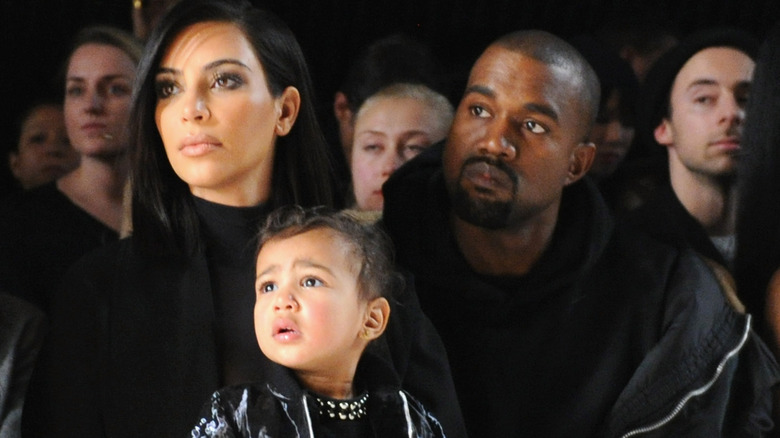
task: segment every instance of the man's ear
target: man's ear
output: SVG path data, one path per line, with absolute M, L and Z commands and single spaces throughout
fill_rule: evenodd
M 674 144 L 674 132 L 672 127 L 668 119 L 664 118 L 659 125 L 655 128 L 654 133 L 654 137 L 657 142 L 661 145 L 669 147 Z
M 288 86 L 283 92 L 279 98 L 277 98 L 277 120 L 275 132 L 278 136 L 284 136 L 288 134 L 292 128 L 294 124 L 300 109 L 301 101 L 300 94 L 296 87 Z
M 387 325 L 390 313 L 390 306 L 388 300 L 382 297 L 369 301 L 366 311 L 366 317 L 363 323 L 361 337 L 369 341 L 373 340 L 381 336 Z
M 334 114 L 336 118 L 340 123 L 344 123 L 351 122 L 353 114 L 346 96 L 343 92 L 339 91 L 335 93 L 333 106 Z
M 569 185 L 581 179 L 588 171 L 591 167 L 593 163 L 596 151 L 596 146 L 591 142 L 583 142 L 576 146 L 571 156 L 565 185 Z

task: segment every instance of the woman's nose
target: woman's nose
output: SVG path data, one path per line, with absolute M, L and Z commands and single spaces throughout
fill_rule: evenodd
M 185 99 L 183 111 L 183 119 L 189 121 L 193 121 L 201 122 L 210 119 L 210 111 L 204 97 L 198 93 L 193 92 L 187 99 Z

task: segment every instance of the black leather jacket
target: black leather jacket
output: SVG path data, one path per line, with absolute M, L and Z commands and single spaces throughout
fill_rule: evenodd
M 456 387 L 469 436 L 544 436 L 613 437 L 634 436 L 701 437 L 764 436 L 771 428 L 771 389 L 778 381 L 778 364 L 750 327 L 750 316 L 739 313 L 725 297 L 723 286 L 708 264 L 691 250 L 673 248 L 613 221 L 595 186 L 586 179 L 565 188 L 553 240 L 528 274 L 521 277 L 491 277 L 475 272 L 464 258 L 450 230 L 448 197 L 441 174 L 441 148 L 434 146 L 395 172 L 384 186 L 385 206 L 383 221 L 395 244 L 399 263 L 414 274 L 420 305 L 436 326 L 448 351 Z
M 204 406 L 201 418 L 191 432 L 191 438 L 236 438 L 240 437 L 315 438 L 320 422 L 319 409 L 312 395 L 302 389 L 286 368 L 276 366 L 268 382 L 225 388 L 214 393 L 210 402 Z M 392 383 L 393 370 L 369 353 L 365 353 L 358 370 L 356 381 L 361 379 L 368 388 L 367 416 L 374 438 L 441 438 L 445 436 L 440 424 L 421 404 L 397 385 Z

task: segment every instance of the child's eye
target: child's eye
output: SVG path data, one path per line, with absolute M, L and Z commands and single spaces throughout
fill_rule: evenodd
M 278 285 L 274 283 L 270 282 L 267 282 L 262 284 L 259 288 L 259 292 L 264 293 L 272 292 L 277 290 L 278 289 Z
M 323 286 L 323 282 L 320 280 L 316 278 L 312 277 L 308 277 L 303 280 L 302 285 L 305 287 L 318 287 Z

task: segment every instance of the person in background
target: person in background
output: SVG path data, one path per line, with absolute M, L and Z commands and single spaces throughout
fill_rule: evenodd
M 745 106 L 749 96 L 758 43 L 752 35 L 738 29 L 716 28 L 703 30 L 691 35 L 657 61 L 647 78 L 641 103 L 640 137 L 648 143 L 666 148 L 668 175 L 653 198 L 627 216 L 629 223 L 665 243 L 692 248 L 701 255 L 730 270 L 735 250 L 735 225 L 737 202 L 737 165 L 741 149 L 741 137 L 746 113 Z
M 655 14 L 660 11 L 651 4 L 634 3 L 634 4 L 622 4 L 623 8 L 614 8 L 615 17 L 607 18 L 605 25 L 596 31 L 597 38 L 609 47 L 630 65 L 640 83 L 644 82 L 648 72 L 659 58 L 679 42 L 678 35 L 668 27 L 668 20 Z
M 205 399 L 220 387 L 267 379 L 270 362 L 257 347 L 252 318 L 257 228 L 271 210 L 287 205 L 344 207 L 335 184 L 327 146 L 318 124 L 312 100 L 313 89 L 303 53 L 289 27 L 276 16 L 245 1 L 188 0 L 177 3 L 153 31 L 140 65 L 130 127 L 132 156 L 132 236 L 88 254 L 69 271 L 52 311 L 51 345 L 43 365 L 49 409 L 36 417 L 44 436 L 185 436 Z M 380 346 L 399 374 L 405 387 L 434 411 L 457 421 L 460 416 L 442 343 L 409 292 L 396 297 L 390 305 L 395 315 Z
M 641 181 L 637 181 L 633 169 L 625 169 L 625 159 L 633 143 L 636 107 L 639 85 L 634 74 L 629 65 L 608 47 L 593 37 L 582 35 L 571 40 L 572 45 L 582 54 L 597 74 L 600 86 L 600 100 L 598 114 L 588 138 L 596 145 L 596 154 L 588 176 L 595 180 L 609 206 L 616 212 L 627 211 L 642 201 L 643 194 Z
M 780 84 L 777 80 L 780 74 L 780 23 L 767 34 L 757 58 L 748 102 L 737 169 L 739 177 L 737 182 L 738 200 L 736 227 L 737 245 L 734 272 L 739 297 L 757 320 L 757 327 L 773 348 L 776 356 L 780 356 L 780 263 Z
M 99 26 L 84 28 L 76 35 L 65 66 L 64 87 L 64 123 L 70 143 L 77 153 L 78 167 L 56 180 L 12 198 L 0 211 L 0 239 L 4 244 L 0 249 L 0 287 L 35 304 L 47 313 L 52 296 L 67 268 L 88 251 L 117 239 L 122 220 L 123 189 L 128 173 L 127 150 L 129 142 L 127 128 L 135 70 L 142 51 L 140 43 L 130 34 L 117 28 Z
M 146 41 L 154 28 L 159 22 L 162 17 L 178 0 L 132 0 L 131 16 L 133 33 L 139 40 Z
M 387 179 L 396 169 L 431 145 L 445 138 L 451 124 L 454 110 L 447 98 L 423 85 L 398 83 L 385 88 L 368 98 L 359 109 L 354 119 L 354 137 L 351 153 L 352 192 L 354 197 L 354 205 L 357 210 L 381 212 L 383 205 L 382 186 Z
M 23 113 L 18 125 L 19 129 L 15 146 L 9 153 L 9 166 L 12 174 L 23 190 L 28 190 L 56 180 L 77 167 L 79 163 L 79 155 L 70 144 L 65 127 L 62 104 L 51 101 L 41 101 L 33 104 Z
M 771 427 L 771 387 L 780 380 L 777 362 L 751 328 L 750 316 L 739 312 L 724 296 L 724 286 L 695 252 L 670 248 L 615 222 L 588 174 L 596 150 L 588 138 L 598 110 L 599 86 L 596 74 L 574 47 L 550 33 L 530 30 L 511 33 L 493 42 L 475 62 L 444 147 L 432 146 L 395 172 L 384 186 L 385 205 L 382 220 L 395 245 L 398 265 L 412 272 L 421 306 L 438 330 L 449 355 L 455 385 L 470 437 L 608 436 L 694 437 L 715 436 L 764 436 Z
M 312 436 L 365 437 L 444 437 L 441 425 L 411 394 L 402 390 L 393 368 L 367 348 L 384 333 L 390 314 L 390 303 L 394 291 L 403 286 L 402 277 L 394 270 L 390 242 L 376 226 L 362 224 L 348 213 L 293 207 L 278 210 L 270 214 L 259 236 L 254 324 L 258 343 L 264 355 L 276 364 L 265 381 L 225 388 L 213 393 L 190 437 L 223 437 L 294 436 L 304 429 Z
M 366 99 L 381 89 L 396 83 L 405 83 L 422 84 L 436 90 L 438 84 L 436 66 L 433 55 L 427 46 L 407 36 L 400 34 L 393 34 L 375 41 L 360 52 L 351 64 L 343 82 L 334 96 L 333 111 L 338 124 L 339 137 L 346 159 L 350 160 L 354 133 L 354 117 L 360 107 Z

